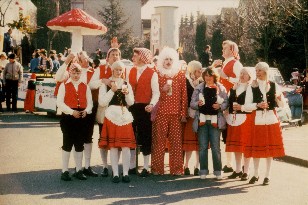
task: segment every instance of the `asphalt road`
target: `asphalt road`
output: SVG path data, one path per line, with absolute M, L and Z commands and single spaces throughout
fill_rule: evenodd
M 270 186 L 262 186 L 264 175 L 264 167 L 265 161 L 261 160 L 260 167 L 260 181 L 253 185 L 237 180 L 224 179 L 217 182 L 211 174 L 207 179 L 203 180 L 195 176 L 174 177 L 167 174 L 163 176 L 151 176 L 147 178 L 141 178 L 137 176 L 131 176 L 132 181 L 128 184 L 123 183 L 115 184 L 111 182 L 111 178 L 89 178 L 85 181 L 74 180 L 70 182 L 60 181 L 61 165 L 61 153 L 62 135 L 59 125 L 59 117 L 47 117 L 45 112 L 35 115 L 21 113 L 3 113 L 0 117 L 0 205 L 25 205 L 72 204 L 76 205 L 81 204 L 115 204 L 186 204 L 210 204 L 215 205 L 230 204 L 281 204 L 308 205 L 308 168 L 277 161 L 273 162 L 271 182 Z M 102 172 L 101 161 L 98 149 L 95 145 L 98 138 L 98 127 L 95 126 L 92 166 L 98 172 Z M 70 164 L 70 170 L 73 174 L 74 161 L 71 155 Z M 189 166 L 193 171 L 193 156 Z M 302 129 L 292 129 L 296 131 L 308 132 Z M 210 161 L 210 171 L 213 169 Z M 251 171 L 254 166 L 251 161 Z M 168 158 L 166 155 L 166 165 Z M 225 159 L 223 153 L 223 162 Z M 292 132 L 291 128 L 288 132 Z

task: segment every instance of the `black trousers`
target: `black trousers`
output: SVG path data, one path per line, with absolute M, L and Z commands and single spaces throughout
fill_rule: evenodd
M 140 145 L 140 151 L 144 154 L 142 155 L 147 155 L 151 154 L 152 134 L 152 128 L 151 113 L 145 111 L 145 107 L 149 104 L 140 103 L 136 103 L 129 108 L 129 109 L 132 113 L 134 119 L 133 123 L 132 123 L 136 139 L 138 145 Z
M 63 144 L 62 149 L 65 151 L 70 152 L 72 149 L 73 145 L 74 145 L 76 152 L 80 152 L 84 150 L 84 144 L 85 138 L 87 135 L 88 130 L 87 121 L 89 120 L 89 116 L 88 115 L 84 118 L 76 118 L 71 115 L 67 115 L 63 114 L 61 121 L 60 119 L 60 124 L 63 135 Z
M 6 80 L 5 91 L 6 89 L 6 104 L 7 110 L 10 110 L 11 108 L 11 97 L 12 99 L 12 109 L 13 111 L 17 111 L 17 107 L 18 89 L 18 80 Z

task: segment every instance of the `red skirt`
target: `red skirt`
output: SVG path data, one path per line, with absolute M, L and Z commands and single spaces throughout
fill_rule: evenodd
M 183 129 L 183 151 L 197 151 L 199 150 L 198 139 L 197 132 L 196 134 L 193 130 L 193 125 L 194 119 L 189 117 L 186 123 L 184 124 Z
M 126 125 L 120 126 L 116 125 L 106 118 L 104 120 L 101 137 L 98 144 L 99 148 L 102 148 L 109 149 L 112 147 L 119 148 L 123 147 L 136 148 L 136 143 L 132 125 L 132 123 L 130 123 Z
M 253 121 L 252 131 L 250 137 L 247 138 L 247 141 L 244 153 L 245 158 L 251 157 L 256 158 L 281 157 L 285 156 L 285 155 L 283 143 L 281 127 L 279 122 L 274 124 L 264 125 L 255 125 Z M 254 111 L 252 114 L 252 118 L 255 119 L 256 112 Z
M 226 152 L 239 152 L 244 153 L 246 144 L 247 143 L 247 139 L 251 134 L 251 129 L 253 121 L 252 120 L 252 115 L 250 114 L 246 114 L 246 120 L 240 125 L 236 126 L 228 125 L 227 131 L 226 146 Z
M 25 111 L 28 110 L 31 112 L 33 112 L 35 107 L 35 92 L 37 91 L 33 90 L 29 90 L 29 88 L 26 93 L 26 97 L 24 103 L 24 109 Z

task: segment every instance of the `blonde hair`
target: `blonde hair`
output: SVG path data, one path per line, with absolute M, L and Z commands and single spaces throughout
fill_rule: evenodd
M 125 65 L 122 61 L 119 60 L 115 62 L 111 65 L 111 69 L 113 70 L 118 67 L 124 68 L 123 69 L 123 71 L 124 73 Z
M 235 59 L 239 59 L 240 58 L 239 55 L 239 50 L 238 45 L 234 42 L 230 40 L 227 40 L 223 41 L 222 45 L 225 46 L 223 45 L 227 45 L 229 46 L 232 53 Z
M 199 61 L 193 60 L 194 61 L 190 61 L 187 66 L 187 70 L 190 74 L 194 74 L 195 71 L 199 69 L 202 69 L 202 65 Z

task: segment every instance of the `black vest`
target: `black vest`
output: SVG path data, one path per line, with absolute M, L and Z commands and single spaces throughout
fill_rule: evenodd
M 245 104 L 246 91 L 242 92 L 239 96 L 236 96 L 236 90 L 232 89 L 230 89 L 229 104 L 229 113 L 233 113 L 233 102 L 237 102 L 238 104 L 243 105 Z M 245 113 L 247 112 L 243 112 L 239 110 L 237 110 L 237 113 Z
M 126 106 L 127 104 L 125 99 L 125 95 L 122 93 L 122 89 L 118 89 L 114 94 L 110 102 L 109 101 L 109 106 L 112 105 L 117 105 Z M 107 92 L 111 89 L 108 85 L 107 87 Z
M 205 87 L 203 91 L 204 98 L 205 100 L 205 104 L 199 107 L 199 112 L 206 115 L 216 115 L 218 114 L 218 110 L 216 110 L 211 106 L 216 103 L 217 99 L 217 92 L 216 88 L 213 88 Z
M 266 94 L 267 104 L 268 102 L 269 108 L 267 109 L 272 110 L 276 107 L 277 107 L 277 104 L 275 100 L 275 83 L 270 81 L 270 88 L 268 92 Z M 253 97 L 253 103 L 259 103 L 263 101 L 263 95 L 259 88 L 259 86 L 257 87 L 252 87 Z M 264 110 L 261 108 L 257 108 L 257 110 Z

